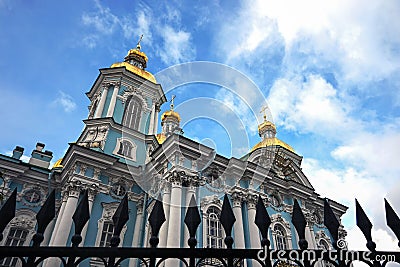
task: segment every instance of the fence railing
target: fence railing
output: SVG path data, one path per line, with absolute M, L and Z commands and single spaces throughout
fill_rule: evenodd
M 18 265 L 25 267 L 40 266 L 47 258 L 58 258 L 61 266 L 77 266 L 84 261 L 93 258 L 99 259 L 106 267 L 115 267 L 130 259 L 137 259 L 137 265 L 153 267 L 162 265 L 173 259 L 180 261 L 182 266 L 210 266 L 214 264 L 225 267 L 242 266 L 245 261 L 254 266 L 272 267 L 277 266 L 290 266 L 313 267 L 320 263 L 326 266 L 349 267 L 354 261 L 361 261 L 372 267 L 386 266 L 388 262 L 396 262 L 400 264 L 400 252 L 376 251 L 376 246 L 371 237 L 372 224 L 356 199 L 356 217 L 357 225 L 366 238 L 368 251 L 350 251 L 340 245 L 338 238 L 339 222 L 326 199 L 324 203 L 324 223 L 333 238 L 332 243 L 334 250 L 309 250 L 305 236 L 306 220 L 298 202 L 294 201 L 292 221 L 299 237 L 297 250 L 271 250 L 268 238 L 268 231 L 271 221 L 262 198 L 258 198 L 255 221 L 260 233 L 260 249 L 233 249 L 234 240 L 231 235 L 233 226 L 236 220 L 227 196 L 225 195 L 220 216 L 220 221 L 226 235 L 224 239 L 226 248 L 197 248 L 196 233 L 201 221 L 200 215 L 194 196 L 191 200 L 185 216 L 184 221 L 189 233 L 188 248 L 157 248 L 159 241 L 158 235 L 161 227 L 166 220 L 162 203 L 157 200 L 148 218 L 151 229 L 150 248 L 137 248 L 119 247 L 121 230 L 129 220 L 128 199 L 125 195 L 112 218 L 114 226 L 113 235 L 110 242 L 110 247 L 78 247 L 82 240 L 81 233 L 83 228 L 90 218 L 88 199 L 88 192 L 85 191 L 78 204 L 73 217 L 75 233 L 71 239 L 71 247 L 59 247 L 39 246 L 44 239 L 44 232 L 55 216 L 55 191 L 52 191 L 36 216 L 37 222 L 36 232 L 31 241 L 31 246 L 0 246 L 0 262 L 4 259 L 19 259 Z M 0 210 L 0 242 L 3 238 L 3 232 L 8 223 L 15 217 L 17 191 L 15 189 Z M 400 219 L 385 198 L 386 219 L 387 224 L 394 233 L 400 243 Z

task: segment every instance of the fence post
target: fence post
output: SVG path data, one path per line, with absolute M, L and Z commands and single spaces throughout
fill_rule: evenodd
M 152 235 L 149 242 L 150 242 L 152 253 L 151 252 L 150 263 L 149 267 L 155 267 L 156 258 L 155 251 L 154 251 L 157 246 L 159 242 L 158 234 L 162 225 L 166 220 L 162 202 L 161 201 L 157 199 L 155 203 L 152 211 L 150 215 L 148 220 L 152 231 Z
M 195 195 L 192 195 L 186 215 L 184 221 L 188 229 L 189 235 L 188 243 L 189 247 L 193 250 L 196 246 L 197 245 L 197 241 L 195 237 L 196 233 L 196 231 L 201 222 L 201 220 L 200 216 L 194 196 Z M 191 267 L 195 267 L 195 258 L 193 254 L 194 253 L 190 253 L 190 261 L 189 266 Z
M 234 223 L 236 220 L 231 206 L 228 198 L 226 194 L 225 194 L 224 198 L 221 212 L 220 217 L 220 221 L 225 231 L 226 235 L 225 239 L 224 241 L 226 245 L 228 250 L 232 249 L 232 246 L 234 241 L 231 235 L 232 228 Z M 233 257 L 228 257 L 228 267 L 233 267 Z
M 269 251 L 270 251 L 269 245 L 270 247 L 270 242 L 268 239 L 268 230 L 271 223 L 271 220 L 261 197 L 262 196 L 258 196 L 258 201 L 256 205 L 256 210 L 255 223 L 257 226 L 262 236 L 261 245 L 264 250 L 265 255 L 264 256 L 265 259 L 264 263 L 266 267 L 272 267 L 271 260 L 270 255 Z

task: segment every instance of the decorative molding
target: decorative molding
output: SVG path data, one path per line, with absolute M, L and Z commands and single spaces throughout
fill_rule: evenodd
M 251 209 L 256 209 L 256 205 L 258 200 L 258 196 L 255 194 L 248 192 L 245 198 L 245 202 L 246 201 L 248 205 L 248 209 L 250 210 Z
M 121 97 L 119 98 L 122 102 L 122 104 L 125 104 L 129 96 L 135 96 L 139 98 L 142 102 L 142 104 L 143 112 L 148 113 L 152 112 L 151 111 L 151 105 L 148 104 L 142 92 L 135 87 L 128 85 L 126 85 L 124 86 L 128 89 L 125 89 Z
M 111 222 L 112 224 L 112 217 L 114 214 L 119 204 L 119 202 L 106 203 L 102 202 L 101 204 L 103 208 L 102 216 L 98 221 L 98 226 L 96 239 L 95 244 L 96 247 L 98 247 L 100 243 L 104 223 L 107 222 Z M 122 246 L 123 242 L 126 232 L 127 228 L 126 224 L 125 224 L 121 231 L 120 238 L 121 240 L 119 246 Z
M 207 210 L 210 206 L 215 206 L 219 208 L 221 211 L 222 207 L 222 201 L 215 195 L 211 195 L 213 196 L 207 196 L 201 199 L 200 204 L 200 208 L 203 212 L 203 214 L 205 214 Z
M 34 207 L 41 206 L 45 202 L 47 191 L 38 184 L 24 184 L 23 187 L 22 191 L 18 194 L 20 198 L 20 199 L 25 206 Z M 35 195 L 30 196 L 30 197 L 32 201 L 29 201 L 25 198 L 29 198 L 26 193 L 30 193 L 37 194 L 36 197 L 40 199 L 39 200 L 35 202 Z
M 88 127 L 86 133 L 85 138 L 84 136 L 83 140 L 78 142 L 78 145 L 91 148 L 99 148 L 103 150 L 104 148 L 106 138 L 109 130 L 108 126 L 104 125 L 105 126 L 96 126 Z
M 20 209 L 16 211 L 16 215 L 6 227 L 3 232 L 5 237 L 0 243 L 2 245 L 4 245 L 7 239 L 7 237 L 11 228 L 17 228 L 22 229 L 28 231 L 28 233 L 24 242 L 22 245 L 27 246 L 32 239 L 32 238 L 35 233 L 36 217 L 35 219 L 36 213 L 29 209 Z

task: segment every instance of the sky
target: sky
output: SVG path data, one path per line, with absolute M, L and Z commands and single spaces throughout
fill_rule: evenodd
M 0 153 L 9 155 L 16 145 L 24 147 L 26 161 L 37 142 L 46 143 L 45 148 L 54 152 L 54 161 L 63 156 L 70 142 L 75 142 L 84 127 L 82 120 L 87 118 L 89 101 L 84 93 L 90 89 L 102 68 L 106 68 L 117 62 L 121 62 L 129 49 L 134 48 L 140 35 L 144 35 L 141 45 L 149 60 L 147 69 L 161 80 L 164 71 L 188 62 L 209 62 L 225 66 L 238 73 L 229 85 L 207 81 L 185 84 L 166 90 L 167 99 L 176 94 L 175 107 L 185 118 L 182 123 L 185 136 L 214 147 L 221 155 L 239 157 L 247 153 L 260 139 L 257 133 L 257 125 L 262 119 L 260 102 L 269 104 L 268 118 L 276 124 L 279 138 L 292 146 L 299 155 L 303 156 L 302 169 L 321 197 L 332 198 L 350 208 L 341 220 L 348 233 L 347 240 L 350 249 L 366 249 L 362 234 L 355 225 L 354 198 L 358 199 L 374 225 L 372 236 L 377 243 L 378 250 L 391 250 L 398 249 L 394 236 L 384 221 L 384 196 L 400 214 L 400 210 L 400 71 L 400 2 L 393 0 L 349 0 L 326 1 L 313 0 L 291 1 L 256 0 L 252 1 L 170 1 L 160 2 L 96 0 L 92 1 L 0 0 L 0 112 L 1 116 Z M 168 110 L 168 104 L 163 104 L 162 111 Z M 239 78 L 248 77 L 246 83 Z

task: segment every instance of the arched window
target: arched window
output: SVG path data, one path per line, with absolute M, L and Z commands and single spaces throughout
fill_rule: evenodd
M 122 138 L 117 138 L 117 142 L 113 152 L 113 154 L 124 157 L 124 158 L 128 158 L 129 160 L 136 161 L 137 147 L 135 143 L 129 139 L 120 137 Z
M 117 154 L 122 155 L 122 156 L 131 158 L 132 156 L 132 150 L 133 146 L 132 145 L 129 141 L 124 140 L 120 142 L 120 146 L 118 151 Z
M 222 228 L 221 224 L 219 220 L 220 216 L 220 212 L 218 208 L 213 206 L 207 209 L 207 242 L 207 247 L 212 248 L 222 248 L 222 247 L 223 241 L 222 243 L 223 237 Z
M 284 250 L 288 248 L 287 243 L 286 236 L 286 232 L 284 228 L 281 225 L 277 224 L 274 227 L 275 241 L 275 245 L 277 250 Z
M 136 97 L 132 96 L 130 96 L 127 101 L 123 119 L 123 126 L 137 130 L 139 129 L 142 110 L 142 103 L 140 99 Z

